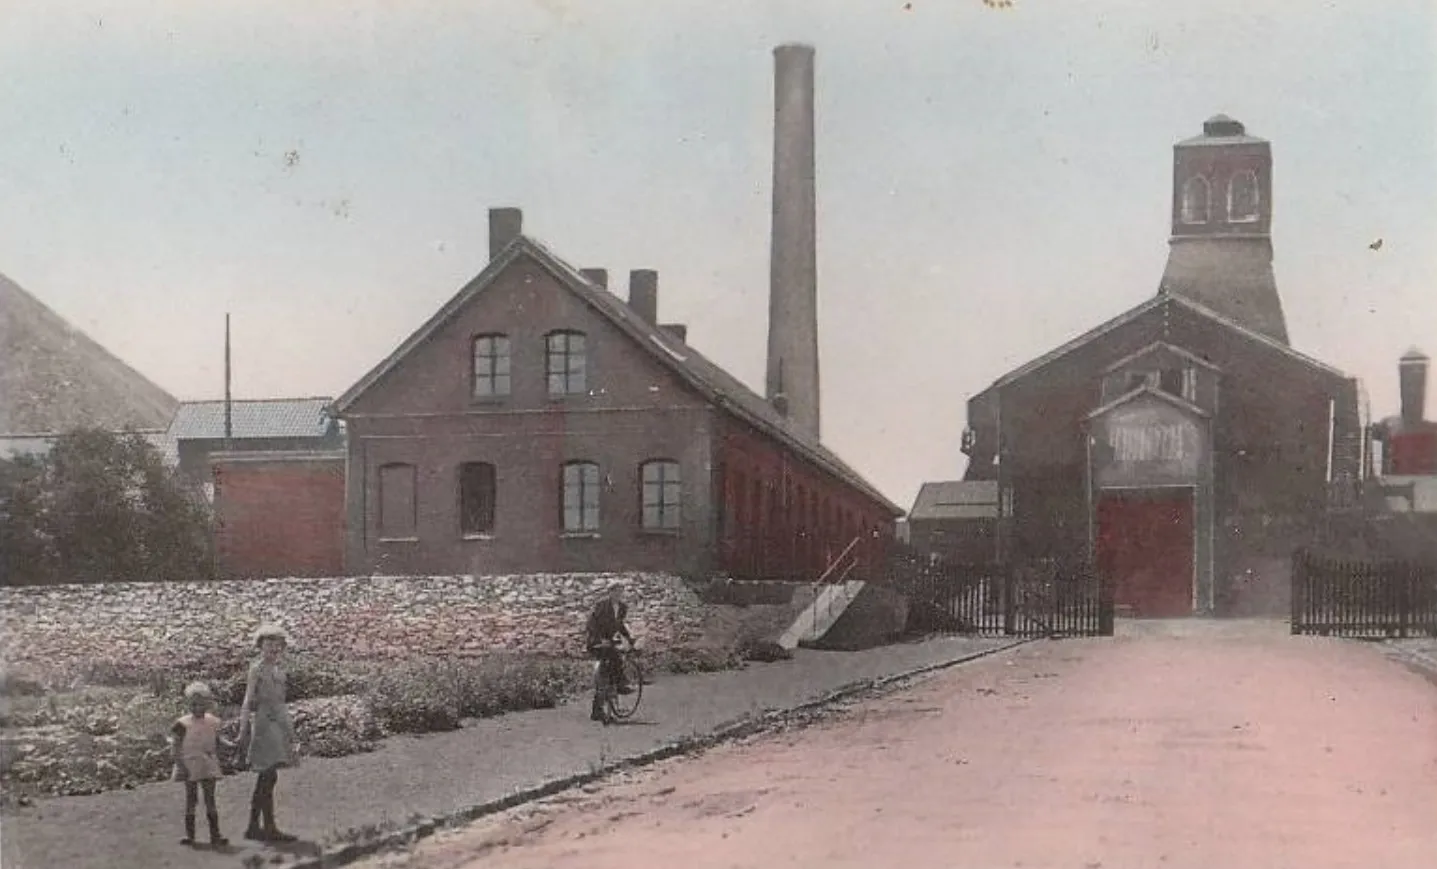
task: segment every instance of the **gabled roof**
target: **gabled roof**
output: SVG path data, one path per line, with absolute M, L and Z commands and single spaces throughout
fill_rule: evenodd
M 1143 357 L 1159 351 L 1165 351 L 1212 371 L 1221 371 L 1220 367 L 1210 361 L 1166 341 L 1156 341 L 1106 366 L 1103 370 L 1103 374 L 1109 374 Z
M 997 518 L 999 509 L 998 481 L 939 481 L 925 483 L 921 486 L 910 515 L 911 520 L 966 519 Z
M 455 316 L 515 261 L 525 256 L 546 270 L 563 286 L 591 306 L 712 403 L 782 444 L 884 506 L 895 517 L 905 513 L 819 442 L 793 427 L 770 403 L 732 375 L 657 325 L 648 323 L 619 298 L 593 282 L 538 241 L 521 235 L 508 245 L 475 277 L 397 348 L 333 403 L 332 412 L 343 418 L 356 401 Z
M 1149 395 L 1201 418 L 1209 418 L 1210 414 L 1198 406 L 1178 396 L 1148 384 L 1145 384 L 1118 397 L 1086 414 L 1086 418 L 1090 420 L 1104 415 L 1115 409 L 1131 402 L 1142 395 Z
M 232 401 L 232 436 L 237 439 L 310 437 L 321 438 L 329 434 L 333 424 L 327 409 L 331 399 L 327 397 L 294 398 Z M 181 404 L 169 428 L 169 435 L 176 440 L 201 439 L 220 439 L 225 437 L 224 400 L 185 402 Z
M 178 403 L 175 398 L 76 328 L 4 275 L 0 275 L 0 434 L 52 434 L 82 427 L 118 430 L 128 427 L 139 429 L 158 429 L 167 426 Z
M 1234 334 L 1302 364 L 1336 377 L 1346 379 L 1347 375 L 1329 365 L 1304 354 L 1279 341 L 1252 330 L 1184 296 L 1160 293 L 1106 322 L 1084 333 L 1049 352 L 1013 370 L 994 381 L 980 395 L 1009 385 L 1061 359 L 1070 353 L 1158 308 L 1168 305 L 1175 305 L 1220 325 Z

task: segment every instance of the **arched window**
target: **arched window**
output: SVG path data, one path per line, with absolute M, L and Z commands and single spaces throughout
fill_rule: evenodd
M 495 521 L 496 489 L 496 473 L 494 465 L 482 462 L 471 462 L 460 465 L 459 473 L 460 527 L 462 535 L 485 535 L 493 532 Z
M 645 462 L 641 467 L 641 495 L 642 525 L 645 530 L 678 530 L 681 526 L 681 508 L 682 492 L 679 462 L 666 459 L 658 459 Z
M 507 396 L 510 392 L 510 342 L 507 336 L 500 334 L 486 334 L 474 337 L 472 344 L 472 395 L 477 398 Z
M 1183 188 L 1182 203 L 1182 222 L 1186 224 L 1206 224 L 1210 218 L 1211 196 L 1210 186 L 1207 180 L 1201 176 L 1196 176 L 1188 179 Z
M 546 335 L 546 371 L 549 395 L 581 395 L 587 391 L 586 336 L 580 331 L 555 331 Z
M 1260 194 L 1256 173 L 1251 170 L 1245 170 L 1234 175 L 1230 180 L 1228 188 L 1228 212 L 1229 222 L 1253 222 L 1258 219 Z
M 599 519 L 600 489 L 599 466 L 595 463 L 587 461 L 570 461 L 563 466 L 562 479 L 562 526 L 565 533 L 589 534 L 598 532 L 600 526 Z
M 378 521 L 380 539 L 401 540 L 413 539 L 417 533 L 417 475 L 415 466 L 402 463 L 390 463 L 379 467 L 379 512 Z

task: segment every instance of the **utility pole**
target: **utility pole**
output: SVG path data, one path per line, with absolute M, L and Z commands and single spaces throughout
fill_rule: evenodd
M 232 430 L 231 360 L 230 325 L 230 315 L 226 312 L 225 319 L 224 372 L 224 448 L 227 452 L 231 450 Z

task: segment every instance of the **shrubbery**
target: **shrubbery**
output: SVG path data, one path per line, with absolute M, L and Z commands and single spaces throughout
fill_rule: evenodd
M 211 521 L 208 505 L 198 491 L 184 482 L 163 460 L 157 449 L 138 433 L 116 434 L 102 430 L 80 429 L 60 436 L 44 457 L 25 455 L 0 462 L 0 584 L 11 585 L 129 581 L 183 581 L 213 576 Z
M 197 678 L 209 682 L 226 722 L 225 737 L 235 740 L 249 660 L 214 663 L 182 662 L 163 669 L 112 661 L 90 662 L 71 668 L 50 685 L 9 672 L 0 673 L 0 728 L 25 731 L 0 747 L 0 776 L 10 790 L 66 795 L 90 793 L 164 779 L 172 770 L 166 734 L 172 721 L 183 713 L 183 687 Z M 290 709 L 303 752 L 316 757 L 338 757 L 373 750 L 388 733 L 416 734 L 456 729 L 463 719 L 555 706 L 590 683 L 590 662 L 514 655 L 380 664 L 349 664 L 298 654 L 287 659 Z

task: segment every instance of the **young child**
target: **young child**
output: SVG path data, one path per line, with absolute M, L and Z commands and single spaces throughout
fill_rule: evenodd
M 186 687 L 184 694 L 190 712 L 176 720 L 171 729 L 172 751 L 175 763 L 173 778 L 185 784 L 185 835 L 180 844 L 191 846 L 195 845 L 196 812 L 199 790 L 203 791 L 211 847 L 223 847 L 229 843 L 221 834 L 215 796 L 216 781 L 222 774 L 218 754 L 219 747 L 234 748 L 220 736 L 221 719 L 213 713 L 213 698 L 209 687 L 204 682 L 195 682 Z
M 296 837 L 278 830 L 274 818 L 274 794 L 279 768 L 298 766 L 295 731 L 286 706 L 286 675 L 279 662 L 288 642 L 282 627 L 266 623 L 255 632 L 255 642 L 262 656 L 251 666 L 241 711 L 240 742 L 248 741 L 248 766 L 259 774 L 252 797 L 249 824 L 244 836 L 248 839 L 271 842 L 292 842 Z

